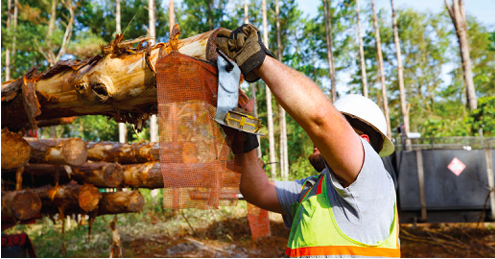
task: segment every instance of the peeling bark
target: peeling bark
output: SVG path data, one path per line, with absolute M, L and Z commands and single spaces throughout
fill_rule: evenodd
M 47 139 L 25 138 L 31 147 L 30 163 L 45 163 L 66 165 L 79 166 L 83 164 L 87 161 L 88 152 L 87 151 L 86 144 L 81 138 L 59 139 Z
M 132 48 L 132 44 L 147 41 L 147 37 L 123 42 L 123 35 L 118 35 L 115 41 L 102 48 L 102 52 L 98 55 L 82 61 L 67 60 L 59 62 L 48 71 L 37 75 L 35 67 L 19 80 L 2 83 L 2 127 L 17 130 L 23 128 L 26 120 L 32 121 L 31 126 L 35 127 L 34 119 L 48 119 L 73 116 L 98 114 L 111 116 L 118 122 L 127 122 L 137 125 L 141 128 L 150 114 L 157 112 L 156 80 L 154 70 L 154 66 L 157 60 L 176 49 L 183 54 L 207 61 L 216 62 L 216 47 L 213 42 L 218 30 L 214 30 L 182 40 L 171 40 L 171 43 L 160 43 L 148 48 L 143 48 L 141 43 L 137 48 Z M 27 103 L 26 110 L 23 103 Z M 31 98 L 26 99 L 22 94 L 26 96 Z
M 102 196 L 98 189 L 92 185 L 88 184 L 80 185 L 73 182 L 68 184 L 54 187 L 52 185 L 48 185 L 31 190 L 38 195 L 41 200 L 43 205 L 42 210 L 43 213 L 57 213 L 61 211 L 65 214 L 76 213 L 87 213 L 93 211 L 98 208 L 99 202 Z
M 159 145 L 156 143 L 143 143 L 127 144 L 112 142 L 91 142 L 87 144 L 88 154 L 88 159 L 93 161 L 116 162 L 123 164 L 140 163 L 159 161 Z M 165 152 L 174 152 L 174 147 L 170 146 L 170 150 L 165 150 Z
M 144 198 L 142 194 L 138 191 L 126 192 L 128 191 L 121 191 L 123 192 L 104 193 L 100 201 L 98 211 L 98 215 L 117 214 L 139 212 L 144 208 Z

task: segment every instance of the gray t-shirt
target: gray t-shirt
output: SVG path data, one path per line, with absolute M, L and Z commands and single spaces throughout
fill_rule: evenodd
M 390 229 L 394 216 L 395 191 L 393 181 L 390 175 L 386 170 L 380 157 L 373 149 L 368 142 L 362 140 L 365 153 L 365 160 L 362 169 L 355 182 L 345 188 L 340 183 L 330 168 L 327 167 L 322 173 L 325 173 L 328 169 L 327 180 L 327 189 L 333 213 L 340 228 L 348 237 L 365 244 L 374 244 L 388 238 Z M 286 227 L 291 228 L 293 217 L 291 210 L 291 204 L 297 202 L 302 186 L 307 178 L 294 181 L 275 181 L 275 185 L 279 201 L 286 215 L 282 216 Z M 308 178 L 317 178 L 317 176 L 311 176 Z

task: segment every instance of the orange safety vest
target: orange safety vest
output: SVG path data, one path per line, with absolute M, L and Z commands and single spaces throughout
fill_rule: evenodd
M 326 177 L 328 170 L 325 174 L 321 174 L 315 184 L 305 192 L 305 187 L 308 182 L 304 183 L 301 200 L 297 203 L 292 204 L 292 211 L 294 218 L 285 255 L 289 257 L 326 256 L 332 257 L 353 256 L 388 257 L 400 257 L 400 251 L 398 235 L 398 216 L 395 204 L 394 220 L 390 227 L 390 235 L 386 239 L 375 244 L 365 244 L 352 239 L 344 234 L 339 227 L 333 214 L 327 190 Z M 313 188 L 316 188 L 316 195 L 310 196 Z

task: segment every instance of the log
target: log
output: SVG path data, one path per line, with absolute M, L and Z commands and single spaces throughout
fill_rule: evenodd
M 111 188 L 120 186 L 122 179 L 122 168 L 119 164 L 115 163 L 109 163 L 102 162 L 98 163 L 87 163 L 81 166 L 77 167 L 72 167 L 72 175 L 75 180 L 81 182 L 94 184 L 95 186 L 105 188 Z
M 16 169 L 25 165 L 29 160 L 31 149 L 28 143 L 19 134 L 11 132 L 6 128 L 3 128 L 1 134 L 1 166 L 2 170 Z
M 143 163 L 155 161 L 159 161 L 159 145 L 156 143 L 136 143 L 132 144 L 112 142 L 91 142 L 87 144 L 88 155 L 88 159 L 92 161 L 119 162 L 117 163 L 124 164 Z
M 144 197 L 140 192 L 136 190 L 137 191 L 125 191 L 109 193 L 103 193 L 99 205 L 98 211 L 98 215 L 100 215 L 130 213 L 140 212 L 144 207 Z
M 29 219 L 33 217 L 39 213 L 41 208 L 41 201 L 39 197 L 33 191 L 29 190 L 23 190 L 19 191 L 12 191 L 2 192 L 1 205 L 2 221 L 5 221 L 2 219 L 14 218 L 17 220 L 25 220 Z
M 54 119 L 39 120 L 37 121 L 38 127 L 46 127 L 60 125 L 65 125 L 72 124 L 75 120 L 77 117 L 75 116 L 71 116 L 73 117 L 52 118 Z M 29 128 L 29 125 L 26 125 L 26 128 Z
M 87 161 L 88 152 L 87 151 L 86 144 L 81 138 L 57 139 L 47 139 L 25 138 L 31 147 L 31 152 L 29 162 L 32 163 L 45 163 L 67 165 L 79 166 L 83 164 Z
M 119 186 L 122 181 L 122 167 L 116 163 L 106 163 L 102 162 L 100 163 L 87 163 L 81 166 L 76 167 L 72 166 L 72 167 L 60 165 L 46 164 L 32 164 L 25 166 L 24 174 L 32 175 L 34 179 L 29 183 L 39 185 L 35 183 L 38 178 L 45 184 L 50 183 L 60 183 L 60 184 L 68 182 L 71 178 L 80 183 L 85 183 L 92 184 L 98 187 L 107 188 L 113 188 Z M 30 180 L 30 176 L 26 176 L 24 180 Z M 25 181 L 26 186 L 30 184 Z
M 2 128 L 7 127 L 13 130 L 18 130 L 24 127 L 26 120 L 33 127 L 37 126 L 35 120 L 41 120 L 64 117 L 99 114 L 111 116 L 118 122 L 127 122 L 137 125 L 139 130 L 143 125 L 151 112 L 157 114 L 157 107 L 156 80 L 154 67 L 158 59 L 175 50 L 183 54 L 199 59 L 216 63 L 217 52 L 214 41 L 219 29 L 176 41 L 172 40 L 171 43 L 159 43 L 148 48 L 143 48 L 141 43 L 137 48 L 132 48 L 133 44 L 148 40 L 140 39 L 128 41 L 123 41 L 123 36 L 118 35 L 114 42 L 102 48 L 102 52 L 98 55 L 82 61 L 67 60 L 61 61 L 44 73 L 38 74 L 35 68 L 17 80 L 2 83 Z
M 123 165 L 123 178 L 122 185 L 126 187 L 143 188 L 155 189 L 156 188 L 164 188 L 163 176 L 160 169 L 160 164 L 157 162 L 152 162 L 150 163 L 139 164 L 131 165 Z
M 31 190 L 38 195 L 41 200 L 43 205 L 42 212 L 47 213 L 57 213 L 61 211 L 65 213 L 87 213 L 97 209 L 100 200 L 102 196 L 98 189 L 92 185 L 88 184 L 81 185 L 71 182 L 71 183 L 54 187 L 52 185 L 48 185 Z

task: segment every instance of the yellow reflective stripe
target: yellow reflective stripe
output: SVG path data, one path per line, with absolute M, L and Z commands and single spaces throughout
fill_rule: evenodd
M 393 257 L 400 258 L 400 249 L 396 248 L 365 247 L 349 246 L 320 246 L 316 247 L 310 247 L 296 248 L 292 249 L 287 247 L 285 254 L 290 257 L 314 256 L 333 255 L 355 255 L 360 256 L 383 257 Z

